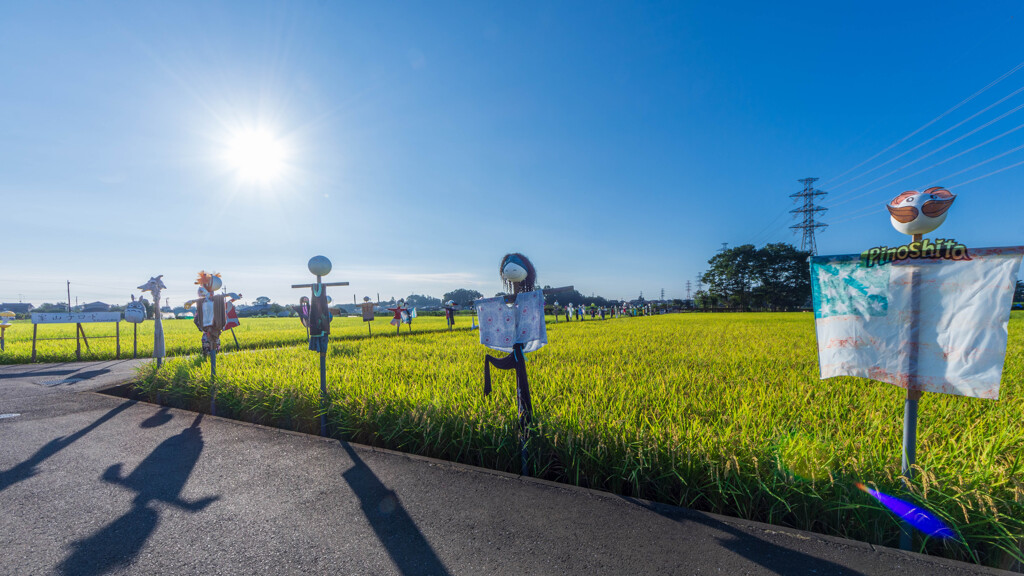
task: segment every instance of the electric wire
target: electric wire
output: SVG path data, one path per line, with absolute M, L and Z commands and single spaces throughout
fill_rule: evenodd
M 825 180 L 821 183 L 824 185 L 838 179 L 870 162 L 911 138 L 941 119 L 950 114 L 1010 76 L 1022 68 L 1024 68 L 1024 60 L 1010 70 L 989 84 L 915 130 L 864 161 L 836 176 Z
M 964 155 L 1021 129 L 1024 128 L 1024 122 L 1022 124 L 988 140 L 935 163 L 925 168 L 911 174 L 906 175 L 888 183 L 838 203 L 835 205 L 841 205 L 884 189 L 909 178 L 919 175 L 945 163 Z M 1021 149 L 1020 146 L 992 157 L 987 160 L 975 165 L 976 166 L 983 164 Z M 966 169 L 953 175 L 956 175 L 970 169 Z
M 935 180 L 932 185 L 938 185 L 937 183 L 945 181 L 951 178 L 972 170 L 983 165 L 1010 154 L 1024 149 L 1024 144 L 982 161 L 963 169 Z
M 891 176 L 924 159 L 970 136 L 1000 120 L 1024 108 L 1024 103 L 998 117 L 934 150 L 891 171 L 860 186 L 849 191 L 851 193 L 871 185 Z M 876 190 L 873 190 L 868 192 L 842 201 L 834 205 L 840 205 L 861 197 Z M 1022 127 L 1019 126 L 1006 133 L 1012 132 Z
M 854 177 L 834 186 L 833 189 L 839 188 L 876 170 L 924 146 L 984 113 L 988 111 L 1016 95 L 1024 91 L 1024 85 L 1008 95 L 995 102 L 937 134 L 886 161 Z M 856 189 L 839 194 L 836 198 L 841 198 L 851 193 Z
M 1018 167 L 1024 164 L 1024 160 L 1016 163 L 996 170 L 987 174 L 962 182 L 953 185 L 950 187 L 961 187 L 978 181 L 989 177 L 1007 170 Z

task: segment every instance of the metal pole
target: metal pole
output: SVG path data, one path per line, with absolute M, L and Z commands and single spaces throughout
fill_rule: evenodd
M 321 351 L 320 356 L 320 373 L 321 397 L 320 435 L 326 437 L 327 435 L 327 422 L 326 415 L 328 403 L 326 381 L 326 351 Z
M 918 414 L 918 403 L 923 392 L 911 388 L 918 383 L 919 338 L 920 280 L 917 270 L 910 268 L 910 308 L 911 316 L 908 325 L 908 373 L 909 378 L 904 407 L 903 444 L 901 470 L 904 488 L 909 490 L 909 482 L 913 477 L 913 467 L 916 461 L 916 445 Z M 901 522 L 900 546 L 901 550 L 911 550 L 913 546 L 913 529 L 905 522 Z M 912 242 L 921 242 L 923 235 L 917 234 L 912 236 Z
M 138 324 L 133 324 L 133 359 L 137 357 L 137 330 Z
M 216 384 L 215 380 L 216 374 L 216 350 L 211 349 L 209 354 L 210 358 L 211 376 L 210 387 L 211 395 L 210 414 L 216 416 L 216 406 L 215 402 L 216 394 Z M 211 340 L 211 346 L 212 344 L 212 338 Z
M 234 333 L 233 328 L 230 331 L 233 337 L 234 341 L 236 345 L 236 351 L 241 349 L 240 348 L 239 341 L 238 342 L 237 335 Z
M 81 346 L 80 337 L 81 325 L 76 322 L 76 359 L 81 362 L 81 349 L 80 351 Z

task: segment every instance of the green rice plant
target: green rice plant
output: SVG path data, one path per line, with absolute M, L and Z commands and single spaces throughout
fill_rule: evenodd
M 855 488 L 856 481 L 919 504 L 946 520 L 959 536 L 952 540 L 918 539 L 918 550 L 995 566 L 1019 557 L 1024 525 L 1024 385 L 1024 315 L 1014 312 L 1000 401 L 991 401 L 927 393 L 921 401 L 917 469 L 908 489 L 902 489 L 900 472 L 903 390 L 856 377 L 819 380 L 812 314 L 694 314 L 548 324 L 549 345 L 527 357 L 535 414 L 529 452 L 533 475 L 630 496 L 892 546 L 899 540 L 899 522 L 870 496 Z M 494 371 L 493 393 L 482 395 L 483 348 L 475 332 L 435 329 L 426 317 L 410 335 L 376 331 L 373 339 L 337 330 L 327 358 L 330 434 L 346 439 L 511 472 L 519 471 L 513 373 Z M 318 357 L 301 346 L 219 355 L 217 383 L 218 413 L 317 434 L 320 405 Z M 199 411 L 209 405 L 210 370 L 201 358 L 181 357 L 145 369 L 138 390 L 154 399 Z
M 81 342 L 82 361 L 112 360 L 116 357 L 117 340 L 115 336 L 120 331 L 120 358 L 131 358 L 136 340 L 138 357 L 152 357 L 155 325 L 150 319 L 138 325 L 137 341 L 133 329 L 135 325 L 122 321 L 117 328 L 114 323 L 83 323 L 88 344 Z M 235 337 L 241 350 L 273 348 L 298 345 L 306 341 L 306 330 L 297 318 L 243 318 L 233 334 L 226 332 L 221 335 L 222 351 L 236 350 Z M 39 324 L 37 331 L 37 362 L 63 362 L 76 360 L 76 328 L 74 324 Z M 201 333 L 191 319 L 162 320 L 165 337 L 165 354 L 169 357 L 201 353 Z M 5 351 L 0 353 L 0 364 L 18 364 L 31 362 L 33 325 L 27 320 L 14 321 L 5 334 Z M 335 317 L 332 323 L 332 336 L 341 339 L 357 339 L 367 337 L 369 331 L 360 317 Z M 412 333 L 447 330 L 444 318 L 425 317 L 414 320 Z M 375 336 L 393 335 L 395 331 L 386 318 L 377 318 L 372 329 Z M 460 329 L 468 328 L 468 323 L 460 322 Z M 408 331 L 408 326 L 402 326 L 403 335 Z

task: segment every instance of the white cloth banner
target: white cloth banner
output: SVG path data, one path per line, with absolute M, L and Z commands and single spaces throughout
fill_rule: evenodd
M 997 400 L 1007 344 L 1009 312 L 1024 247 L 970 249 L 970 260 L 912 259 L 865 267 L 859 255 L 811 257 L 811 278 L 821 379 L 845 375 L 869 378 L 909 389 Z

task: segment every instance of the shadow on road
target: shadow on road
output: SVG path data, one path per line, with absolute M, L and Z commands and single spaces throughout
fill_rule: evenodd
M 353 462 L 353 466 L 343 473 L 343 477 L 360 500 L 362 510 L 377 536 L 401 574 L 408 575 L 448 575 L 449 573 L 415 523 L 405 510 L 396 494 L 384 485 L 361 459 L 353 448 L 347 442 L 340 442 Z
M 158 427 L 168 422 L 173 419 L 173 415 L 169 413 L 169 408 L 165 406 L 158 409 L 160 410 L 143 421 L 140 425 L 141 428 L 153 428 Z
M 180 495 L 202 451 L 204 443 L 199 425 L 203 415 L 199 413 L 190 427 L 161 443 L 126 477 L 122 477 L 121 464 L 112 465 L 103 473 L 102 480 L 120 485 L 135 492 L 136 496 L 129 511 L 91 536 L 73 544 L 74 550 L 59 566 L 59 573 L 74 576 L 98 575 L 130 563 L 139 552 L 156 527 L 159 521 L 158 513 L 148 505 L 152 502 L 162 502 L 190 512 L 199 512 L 220 497 L 209 497 L 193 502 L 182 500 Z
M 654 503 L 643 502 L 627 497 L 622 497 L 628 502 L 656 513 L 677 523 L 694 522 L 730 535 L 718 539 L 721 546 L 746 559 L 778 574 L 827 574 L 837 576 L 865 576 L 862 572 L 842 565 L 764 540 L 699 512 L 672 508 Z
M 73 434 L 52 440 L 42 447 L 29 458 L 10 469 L 0 473 L 0 492 L 14 484 L 34 476 L 37 472 L 36 467 L 43 462 L 118 414 L 137 402 L 130 400 L 122 403 L 112 409 L 92 423 Z

